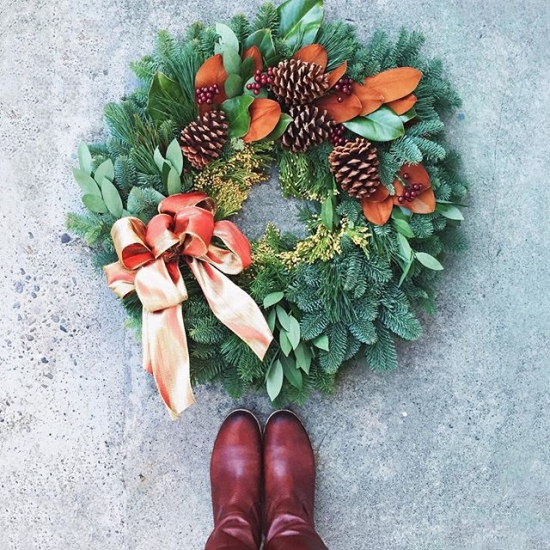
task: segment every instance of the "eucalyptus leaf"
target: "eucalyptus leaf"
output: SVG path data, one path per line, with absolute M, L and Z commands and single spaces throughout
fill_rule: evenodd
M 241 58 L 237 50 L 230 49 L 226 49 L 223 53 L 223 63 L 224 67 L 228 74 L 233 74 L 231 73 L 239 74 L 241 67 Z
M 162 182 L 165 190 L 167 190 L 168 175 L 172 169 L 172 168 L 169 162 L 164 162 L 162 167 L 161 174 Z
M 251 117 L 248 110 L 253 100 L 252 96 L 242 95 L 234 98 L 228 99 L 222 103 L 221 108 L 226 114 L 229 126 L 229 138 L 242 137 L 249 131 Z
M 323 20 L 324 10 L 322 0 L 288 0 L 278 7 L 278 11 L 280 18 L 280 22 L 278 36 L 286 41 L 290 47 L 295 50 L 304 45 L 311 44 L 314 42 Z
M 243 81 L 241 77 L 237 74 L 232 73 L 228 75 L 225 84 L 225 91 L 228 98 L 232 98 L 237 96 L 243 93 Z
M 336 214 L 335 209 L 336 203 L 334 195 L 329 195 L 322 204 L 320 216 L 323 224 L 329 231 L 333 230 L 335 226 L 335 218 Z
M 278 360 L 272 363 L 266 375 L 266 386 L 267 392 L 272 402 L 278 396 L 282 388 L 284 377 L 283 367 L 280 361 Z
M 96 195 L 95 196 L 101 197 L 100 189 L 96 181 L 89 175 L 85 172 L 79 169 L 73 168 L 72 170 L 76 181 L 84 194 Z
M 402 219 L 393 219 L 393 224 L 398 233 L 399 233 L 405 237 L 412 238 L 415 236 L 413 231 L 411 227 L 408 222 Z
M 281 357 L 280 361 L 281 361 L 283 368 L 284 375 L 290 383 L 293 386 L 301 390 L 303 385 L 303 380 L 302 373 L 293 361 L 289 358 Z
M 114 167 L 113 163 L 111 159 L 107 159 L 107 160 L 100 164 L 98 168 L 94 171 L 94 178 L 99 186 L 101 185 L 104 178 L 107 178 L 111 183 L 114 179 Z
M 103 214 L 109 211 L 105 203 L 102 198 L 95 195 L 89 194 L 85 194 L 82 198 L 84 205 L 91 211 L 97 213 L 101 213 Z
M 280 323 L 284 330 L 289 331 L 290 329 L 290 318 L 288 314 L 282 307 L 278 305 L 276 308 L 277 316 Z
M 274 141 L 280 138 L 284 133 L 293 119 L 290 115 L 286 113 L 282 113 L 278 123 L 272 132 L 261 141 L 264 142 Z
M 389 108 L 384 106 L 374 112 L 366 116 L 357 117 L 349 121 L 342 124 L 351 131 L 361 136 L 374 141 L 381 142 L 391 141 L 403 135 L 405 132 L 402 120 Z
M 154 76 L 151 83 L 148 94 L 148 98 L 147 109 L 153 120 L 158 124 L 170 118 L 170 113 L 166 105 L 172 103 L 177 104 L 185 104 L 185 98 L 179 84 L 175 81 L 171 79 L 161 72 L 157 72 Z
M 411 267 L 414 262 L 414 256 L 411 256 L 411 257 L 408 261 L 404 262 L 402 266 L 403 272 L 400 278 L 398 285 L 398 287 L 400 287 L 408 275 Z
M 78 155 L 80 170 L 91 176 L 92 170 L 92 157 L 88 147 L 86 143 L 80 142 L 78 149 Z
M 122 200 L 118 191 L 114 184 L 106 178 L 103 178 L 101 185 L 101 190 L 103 199 L 110 213 L 117 218 L 122 217 L 123 213 L 123 205 Z
M 153 155 L 155 163 L 158 169 L 162 172 L 165 161 L 164 157 L 162 155 L 158 147 L 155 148 L 154 155 Z
M 264 308 L 267 308 L 272 306 L 276 304 L 281 301 L 284 297 L 284 292 L 274 292 L 269 294 L 264 298 L 263 303 Z
M 441 263 L 434 257 L 429 254 L 421 252 L 416 252 L 416 258 L 420 263 L 426 267 L 431 270 L 439 271 L 444 269 Z
M 464 218 L 460 210 L 456 206 L 452 204 L 448 204 L 438 203 L 436 207 L 436 211 L 440 213 L 443 216 L 449 219 L 454 220 L 463 221 Z
M 313 345 L 316 347 L 325 351 L 329 351 L 329 343 L 328 336 L 324 335 L 318 337 L 313 340 Z
M 292 345 L 289 339 L 287 331 L 281 330 L 279 334 L 279 341 L 281 349 L 285 356 L 288 356 L 292 350 Z
M 267 323 L 269 327 L 271 332 L 273 333 L 275 329 L 276 319 L 276 313 L 275 309 L 274 309 L 270 311 L 270 312 L 267 319 Z
M 239 52 L 239 41 L 233 30 L 228 26 L 224 24 L 218 23 L 215 26 L 216 33 L 220 36 L 221 40 L 220 41 L 224 52 L 230 49 Z
M 168 195 L 173 195 L 181 192 L 181 185 L 180 176 L 174 168 L 171 168 L 168 174 L 166 187 Z
M 290 326 L 288 332 L 288 338 L 294 350 L 297 348 L 300 342 L 301 333 L 300 329 L 300 325 L 297 319 L 293 316 L 289 316 Z
M 258 47 L 263 57 L 265 63 L 270 66 L 274 64 L 277 56 L 271 30 L 267 29 L 261 29 L 248 36 L 245 41 L 244 48 L 247 49 L 254 45 Z
M 166 152 L 166 159 L 171 163 L 173 167 L 179 175 L 182 173 L 184 160 L 183 155 L 181 148 L 177 139 L 174 139 L 169 145 Z
M 301 342 L 300 343 L 295 350 L 295 354 L 297 363 L 296 363 L 298 367 L 308 374 L 309 374 L 310 367 L 312 358 L 311 352 L 308 346 Z
M 413 256 L 413 252 L 411 247 L 406 237 L 399 233 L 397 235 L 398 252 L 400 256 L 405 262 L 409 262 Z

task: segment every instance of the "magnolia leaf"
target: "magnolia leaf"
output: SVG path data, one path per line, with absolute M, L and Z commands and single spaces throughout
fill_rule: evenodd
M 237 74 L 232 73 L 228 75 L 228 77 L 225 83 L 225 91 L 228 98 L 232 98 L 237 96 L 243 93 L 243 81 L 241 77 Z
M 167 194 L 170 195 L 176 194 L 181 192 L 181 185 L 180 176 L 174 168 L 170 168 L 167 178 L 166 185 Z
M 95 170 L 94 174 L 94 178 L 99 185 L 101 185 L 104 178 L 106 178 L 112 182 L 114 179 L 114 167 L 113 163 L 111 159 L 107 159 L 107 160 L 100 164 L 100 166 Z
M 250 71 L 250 74 L 252 74 L 257 70 L 262 70 L 263 66 L 263 62 L 262 53 L 256 45 L 252 45 L 244 51 L 242 55 L 243 59 L 243 64 L 241 67 L 241 76 L 245 77 L 245 71 Z
M 293 119 L 290 115 L 286 113 L 282 113 L 280 118 L 276 126 L 272 132 L 261 141 L 265 142 L 270 141 L 274 141 L 280 138 L 284 133 Z
M 270 307 L 276 304 L 281 301 L 284 297 L 284 292 L 274 292 L 269 294 L 264 298 L 263 303 L 263 307 L 266 308 Z
M 296 49 L 303 45 L 310 44 L 314 42 L 323 20 L 323 0 L 288 0 L 278 7 L 278 11 L 280 18 L 280 22 L 278 36 L 287 42 L 291 48 Z
M 461 212 L 456 206 L 452 204 L 448 204 L 438 203 L 436 207 L 436 211 L 440 213 L 443 216 L 447 218 L 452 220 L 463 221 L 464 218 Z
M 92 157 L 88 147 L 86 143 L 80 142 L 78 149 L 78 155 L 80 170 L 84 172 L 90 176 L 92 172 Z
M 408 222 L 402 219 L 394 219 L 393 224 L 395 228 L 399 233 L 405 237 L 412 238 L 415 236 Z
M 250 115 L 248 110 L 254 99 L 247 95 L 242 95 L 234 98 L 228 99 L 222 103 L 221 108 L 227 115 L 229 126 L 229 138 L 242 137 L 248 132 L 250 125 Z
M 420 263 L 426 267 L 431 270 L 439 271 L 444 269 L 440 262 L 434 257 L 429 254 L 421 252 L 416 252 L 416 258 Z
M 84 171 L 72 167 L 73 174 L 79 186 L 84 194 L 96 195 L 95 196 L 101 197 L 101 193 L 98 185 L 94 179 Z
M 414 91 L 422 77 L 421 71 L 410 67 L 400 67 L 384 71 L 374 76 L 365 79 L 365 85 L 378 91 L 384 96 L 385 103 L 391 102 L 403 98 Z
M 276 317 L 276 313 L 275 309 L 274 309 L 270 311 L 270 312 L 267 319 L 267 323 L 269 327 L 271 332 L 273 333 L 275 329 Z
M 301 342 L 300 343 L 295 350 L 295 354 L 297 363 L 296 363 L 298 367 L 308 374 L 309 374 L 310 367 L 312 358 L 311 352 L 308 346 Z
M 286 331 L 290 331 L 290 318 L 288 314 L 282 307 L 278 305 L 276 308 L 277 316 L 281 325 Z
M 282 352 L 287 356 L 289 355 L 293 348 L 286 331 L 282 330 L 279 334 L 279 341 Z
M 169 145 L 166 152 L 166 159 L 171 163 L 173 167 L 179 175 L 182 173 L 184 160 L 183 155 L 181 148 L 177 139 L 174 139 Z
M 250 76 L 254 74 L 255 67 L 256 63 L 253 57 L 244 57 L 243 62 L 242 60 L 240 71 L 240 75 L 243 80 L 247 80 Z M 256 47 L 255 48 L 261 60 L 261 55 Z
M 93 212 L 97 213 L 101 213 L 103 214 L 109 211 L 107 206 L 101 197 L 95 195 L 89 194 L 85 194 L 82 198 L 83 202 L 88 209 Z
M 405 114 L 400 115 L 400 118 L 403 123 L 410 122 L 408 121 L 412 120 L 417 117 L 417 113 L 415 109 L 411 107 L 411 109 L 404 113 Z
M 223 64 L 225 69 L 228 74 L 234 73 L 235 74 L 239 74 L 241 67 L 241 58 L 237 50 L 230 49 L 226 49 L 223 53 Z
M 101 185 L 101 190 L 103 199 L 110 213 L 117 218 L 122 217 L 123 211 L 123 205 L 122 200 L 118 191 L 114 184 L 106 178 L 103 178 Z
M 329 351 L 329 343 L 328 336 L 324 335 L 318 337 L 313 340 L 313 345 L 320 349 L 324 350 L 325 351 Z
M 399 116 L 394 113 L 388 107 L 382 107 L 375 112 L 363 117 L 358 117 L 350 121 L 342 123 L 346 128 L 355 133 L 370 140 L 381 142 L 391 141 L 403 135 L 405 131 L 403 124 Z
M 339 124 L 354 120 L 361 114 L 362 108 L 362 104 L 358 97 L 353 93 L 349 95 L 336 93 L 332 93 L 326 95 L 315 101 L 315 106 L 323 110 L 326 110 L 335 123 Z
M 249 112 L 251 119 L 249 130 L 243 139 L 247 143 L 261 140 L 270 134 L 276 127 L 281 116 L 281 107 L 278 102 L 270 99 L 255 99 L 249 108 Z
M 299 389 L 302 389 L 303 384 L 303 380 L 302 373 L 294 362 L 289 358 L 285 357 L 281 357 L 280 361 L 281 361 L 283 367 L 283 371 L 285 376 L 290 383 L 290 384 Z
M 326 49 L 322 45 L 318 44 L 310 44 L 302 48 L 294 54 L 293 58 L 309 63 L 314 63 L 321 67 L 325 71 L 328 61 L 328 55 Z M 345 69 L 340 76 L 335 80 L 338 80 L 345 73 Z
M 392 109 L 396 114 L 402 116 L 411 111 L 416 103 L 418 98 L 412 93 L 404 97 L 388 103 L 388 107 Z
M 277 57 L 272 35 L 271 30 L 267 29 L 261 29 L 249 35 L 246 40 L 244 46 L 247 50 L 253 46 L 256 46 L 262 55 L 267 65 L 274 65 Z
M 266 386 L 267 392 L 271 400 L 273 402 L 279 394 L 282 388 L 284 378 L 283 367 L 280 361 L 278 360 L 272 363 L 266 375 Z
M 287 336 L 294 350 L 296 349 L 300 342 L 300 338 L 301 334 L 300 329 L 300 325 L 296 318 L 289 315 L 290 325 Z
M 413 252 L 407 239 L 407 238 L 400 233 L 398 233 L 397 236 L 398 252 L 400 257 L 406 262 L 410 261 L 413 256 Z
M 218 23 L 215 26 L 216 33 L 220 36 L 220 43 L 222 46 L 224 52 L 228 50 L 239 51 L 239 41 L 233 30 L 228 26 L 224 24 Z
M 156 147 L 153 157 L 156 165 L 158 169 L 162 172 L 165 161 L 158 147 Z
M 384 97 L 380 92 L 362 84 L 356 82 L 352 84 L 352 91 L 354 95 L 358 97 L 362 105 L 361 110 L 358 114 L 363 116 L 374 112 L 382 106 L 384 102 Z
M 183 93 L 179 84 L 162 73 L 158 71 L 154 76 L 149 89 L 147 108 L 151 117 L 156 123 L 160 123 L 171 117 L 166 107 L 168 102 L 181 104 L 185 103 L 185 99 Z

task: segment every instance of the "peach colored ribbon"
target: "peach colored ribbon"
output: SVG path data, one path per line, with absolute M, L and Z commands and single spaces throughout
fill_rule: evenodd
M 250 346 L 259 359 L 263 359 L 273 337 L 262 313 L 251 297 L 223 274 L 237 274 L 251 265 L 251 249 L 247 239 L 231 221 L 214 222 L 215 202 L 204 193 L 194 192 L 169 196 L 159 204 L 159 214 L 152 219 L 147 226 L 139 219 L 132 217 L 122 218 L 114 224 L 111 233 L 119 261 L 104 267 L 109 286 L 121 299 L 135 290 L 143 306 L 143 367 L 154 376 L 159 392 L 173 418 L 195 402 L 191 386 L 189 357 L 181 305 L 189 297 L 180 270 L 180 262 L 184 260 L 193 273 L 216 317 Z M 211 243 L 214 236 L 228 248 L 221 248 Z

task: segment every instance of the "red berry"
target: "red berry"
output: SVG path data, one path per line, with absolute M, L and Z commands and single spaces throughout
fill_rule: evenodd
M 338 102 L 340 103 L 343 102 L 343 99 L 340 95 L 338 98 Z
M 404 173 L 403 176 L 404 179 L 406 180 L 410 178 L 410 175 L 408 173 Z

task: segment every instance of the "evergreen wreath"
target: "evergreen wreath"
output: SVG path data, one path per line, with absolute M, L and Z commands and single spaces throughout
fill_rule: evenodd
M 270 2 L 262 5 L 253 21 L 237 14 L 228 25 L 194 23 L 182 39 L 160 31 L 154 53 L 131 65 L 141 84 L 129 97 L 105 107 L 108 140 L 78 147 L 79 167 L 73 173 L 84 194 L 85 214 L 69 214 L 67 225 L 93 248 L 97 264 L 102 267 L 118 260 L 110 231 L 124 218 L 148 224 L 174 196 L 210 197 L 214 222 L 225 220 L 240 211 L 252 185 L 268 180 L 268 169 L 276 162 L 283 195 L 304 200 L 302 219 L 308 231 L 304 239 L 281 233 L 269 222 L 262 238 L 252 242 L 251 267 L 229 278 L 260 305 L 274 339 L 263 358 L 215 316 L 194 274 L 180 257 L 181 273 L 188 297 L 179 305 L 188 339 L 191 381 L 196 385 L 220 379 L 231 396 L 238 397 L 250 389 L 265 387 L 273 403 L 304 402 L 312 388 L 331 393 L 341 366 L 361 352 L 372 369 L 387 370 L 397 366 L 395 339 L 417 340 L 423 332 L 414 310 L 435 311 L 435 280 L 442 268 L 441 255 L 461 251 L 466 244 L 458 228 L 463 218 L 459 208 L 469 188 L 461 175 L 459 157 L 445 145 L 443 116 L 461 104 L 444 74 L 441 61 L 422 57 L 423 36 L 403 29 L 394 43 L 380 30 L 363 46 L 352 26 L 341 21 L 324 22 L 322 0 L 289 0 L 277 7 Z M 134 291 L 122 298 L 131 326 L 141 330 L 143 303 Z

